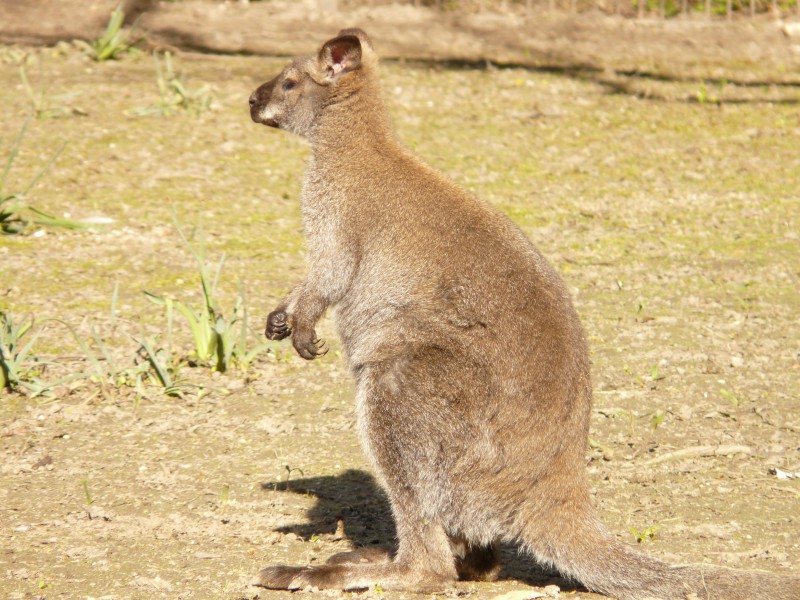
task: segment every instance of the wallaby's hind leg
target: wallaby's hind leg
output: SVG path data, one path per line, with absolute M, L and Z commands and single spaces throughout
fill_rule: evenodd
M 419 472 L 426 472 L 419 461 L 435 461 L 436 457 L 419 437 L 422 431 L 420 427 L 399 428 L 388 422 L 396 411 L 420 401 L 420 391 L 413 385 L 397 386 L 397 376 L 404 371 L 390 360 L 391 364 L 375 365 L 363 370 L 360 377 L 357 404 L 359 423 L 367 450 L 381 474 L 391 504 L 398 537 L 398 553 L 388 562 L 374 562 L 388 558 L 388 554 L 381 555 L 379 551 L 358 551 L 333 558 L 331 563 L 315 567 L 270 567 L 261 571 L 258 583 L 264 587 L 282 589 L 299 589 L 308 586 L 349 590 L 372 588 L 377 585 L 384 589 L 423 592 L 437 592 L 450 588 L 458 576 L 451 540 L 430 509 L 426 510 L 425 500 L 433 495 L 428 485 L 419 479 Z M 404 368 L 416 362 L 406 360 L 400 363 Z M 425 436 L 437 448 L 432 436 Z
M 416 535 L 401 535 L 400 546 L 397 556 L 389 562 L 342 562 L 313 567 L 291 567 L 281 566 L 264 568 L 259 574 L 257 585 L 273 589 L 301 589 L 307 586 L 348 590 L 368 589 L 377 586 L 389 590 L 402 590 L 418 592 L 440 592 L 449 589 L 457 578 L 454 560 L 447 536 L 440 526 L 420 521 L 417 525 Z M 360 553 L 363 557 L 380 559 L 381 552 L 357 552 L 349 553 L 354 560 Z M 402 515 L 403 520 L 408 520 L 408 515 Z M 383 553 L 385 559 L 389 554 Z

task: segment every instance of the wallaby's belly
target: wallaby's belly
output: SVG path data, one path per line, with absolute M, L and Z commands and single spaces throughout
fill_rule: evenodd
M 513 247 L 504 254 L 505 262 L 502 269 L 481 263 L 478 250 L 474 258 L 418 262 L 394 261 L 391 252 L 361 263 L 349 290 L 337 304 L 335 314 L 340 336 L 352 368 L 384 360 L 405 352 L 409 348 L 427 345 L 452 348 L 463 356 L 465 364 L 477 361 L 507 380 L 506 389 L 514 393 L 546 385 L 555 378 L 576 376 L 575 371 L 588 378 L 588 361 L 580 323 L 557 275 L 547 265 L 544 274 L 528 248 L 518 250 Z

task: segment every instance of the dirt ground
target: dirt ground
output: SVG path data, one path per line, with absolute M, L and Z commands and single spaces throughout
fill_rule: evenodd
M 554 263 L 569 284 L 591 344 L 596 397 L 587 462 L 596 505 L 609 528 L 622 539 L 666 560 L 785 572 L 800 570 L 800 479 L 779 476 L 800 473 L 800 93 L 796 63 L 714 58 L 710 63 L 670 62 L 675 77 L 643 77 L 651 62 L 632 69 L 563 69 L 440 62 L 389 59 L 383 66 L 385 96 L 401 138 L 426 160 L 509 215 Z M 51 395 L 34 398 L 2 390 L 0 398 L 0 596 L 10 598 L 407 598 L 426 597 L 372 590 L 358 594 L 265 591 L 248 585 L 260 567 L 275 564 L 313 564 L 354 545 L 391 545 L 393 532 L 385 501 L 371 476 L 355 437 L 352 388 L 332 322 L 327 317 L 318 329 L 333 351 L 309 364 L 276 342 L 248 369 L 219 374 L 184 362 L 178 372 L 183 396 L 170 397 L 152 383 L 137 391 L 129 381 L 103 382 L 88 375 L 58 386 Z M 33 346 L 47 380 L 92 370 L 91 362 L 67 326 L 99 356 L 101 339 L 121 370 L 140 360 L 135 339 L 151 335 L 177 360 L 192 349 L 188 326 L 176 316 L 172 346 L 167 344 L 164 309 L 147 301 L 143 289 L 200 305 L 198 270 L 175 230 L 173 217 L 188 229 L 201 219 L 210 262 L 225 256 L 218 301 L 229 311 L 241 280 L 252 322 L 249 345 L 259 344 L 262 318 L 305 270 L 297 199 L 308 148 L 300 139 L 250 123 L 246 104 L 250 92 L 280 68 L 283 58 L 178 52 L 173 60 L 189 90 L 207 89 L 208 105 L 163 116 L 141 113 L 160 101 L 154 59 L 148 52 L 105 63 L 93 63 L 74 46 L 0 45 L 0 161 L 33 107 L 19 76 L 21 63 L 50 111 L 31 121 L 6 182 L 6 193 L 23 189 L 64 141 L 68 146 L 26 199 L 40 210 L 94 223 L 88 231 L 32 226 L 19 235 L 0 238 L 0 308 L 16 315 L 33 314 L 42 333 Z M 504 549 L 505 570 L 498 583 L 460 583 L 450 596 L 489 600 L 511 591 L 559 585 L 561 598 L 600 598 L 539 569 L 510 546 Z M 324 39 L 327 29 L 297 44 L 309 53 Z M 739 78 L 698 79 L 698 70 L 737 73 Z M 762 55 L 783 56 L 785 35 Z M 181 10 L 169 2 L 158 10 Z

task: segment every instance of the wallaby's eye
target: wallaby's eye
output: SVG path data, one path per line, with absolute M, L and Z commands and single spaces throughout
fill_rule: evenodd
M 283 83 L 282 87 L 284 91 L 288 91 L 292 89 L 296 86 L 296 82 L 291 80 L 287 80 Z

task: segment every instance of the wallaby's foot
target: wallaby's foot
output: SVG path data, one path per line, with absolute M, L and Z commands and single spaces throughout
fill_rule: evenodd
M 453 589 L 454 578 L 427 571 L 419 571 L 394 563 L 343 565 L 321 565 L 317 567 L 269 567 L 261 570 L 254 585 L 274 590 L 297 590 L 309 587 L 354 591 L 371 589 L 378 586 L 386 590 L 397 590 L 426 593 L 441 593 Z
M 269 567 L 262 570 L 255 584 L 272 589 L 301 589 L 307 587 L 347 590 L 348 591 L 379 588 L 387 590 L 433 593 L 443 592 L 452 589 L 457 579 L 457 573 L 451 548 L 446 535 L 439 525 L 420 523 L 418 528 L 413 513 L 413 501 L 409 497 L 405 506 L 396 508 L 401 524 L 398 534 L 400 545 L 397 556 L 392 559 L 387 551 L 376 548 L 366 548 L 333 556 L 328 564 L 306 568 L 288 567 Z M 404 535 L 406 527 L 409 531 Z
M 308 361 L 323 356 L 327 353 L 328 349 L 324 346 L 324 342 L 318 338 L 314 329 L 301 327 L 296 326 L 292 336 L 292 342 L 294 347 L 300 356 Z
M 378 564 L 334 564 L 311 567 L 288 567 L 284 566 L 270 567 L 261 570 L 254 585 L 271 589 L 281 589 L 294 590 L 312 587 L 327 589 L 338 589 L 350 591 L 369 589 L 378 586 L 383 589 L 427 593 L 441 593 L 452 589 L 456 579 L 452 577 L 425 570 L 412 569 L 394 562 Z
M 288 323 L 288 316 L 286 312 L 282 310 L 275 310 L 268 315 L 265 333 L 266 337 L 271 340 L 281 340 L 291 335 L 292 330 Z
M 338 553 L 331 556 L 326 562 L 328 564 L 354 564 L 377 563 L 385 563 L 390 561 L 392 557 L 389 551 L 383 548 L 369 547 L 365 547 L 351 551 Z

